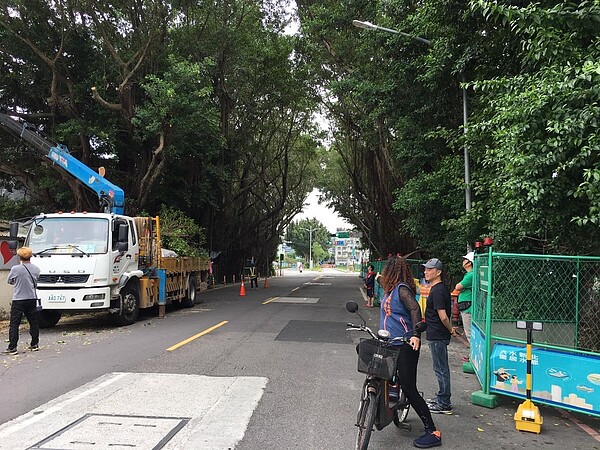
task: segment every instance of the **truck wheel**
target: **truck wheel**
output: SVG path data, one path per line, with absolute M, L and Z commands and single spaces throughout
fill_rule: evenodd
M 61 317 L 61 312 L 54 310 L 42 310 L 38 315 L 38 323 L 40 328 L 52 328 L 57 324 Z
M 182 305 L 187 308 L 190 308 L 194 306 L 196 302 L 197 293 L 196 280 L 195 274 L 191 274 L 188 279 L 188 284 L 186 298 L 182 301 Z
M 121 290 L 122 311 L 115 314 L 115 319 L 118 325 L 125 326 L 133 324 L 137 319 L 139 311 L 139 297 L 137 291 L 128 285 Z

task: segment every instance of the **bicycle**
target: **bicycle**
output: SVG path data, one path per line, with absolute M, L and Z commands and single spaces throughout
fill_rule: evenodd
M 355 446 L 356 450 L 367 450 L 373 427 L 380 431 L 393 421 L 398 428 L 410 430 L 410 425 L 405 423 L 411 405 L 398 384 L 398 396 L 390 395 L 390 382 L 396 377 L 396 366 L 399 350 L 392 345 L 399 342 L 408 343 L 411 338 L 403 336 L 391 339 L 389 331 L 380 329 L 376 335 L 366 324 L 366 320 L 358 313 L 358 305 L 354 302 L 347 302 L 346 309 L 352 313 L 357 313 L 363 321 L 362 325 L 347 323 L 348 331 L 353 330 L 365 332 L 372 338 L 361 340 L 357 347 L 358 355 L 358 371 L 367 375 L 363 385 L 356 424 L 358 428 Z M 426 330 L 426 324 L 422 322 L 416 325 L 415 330 L 421 332 Z

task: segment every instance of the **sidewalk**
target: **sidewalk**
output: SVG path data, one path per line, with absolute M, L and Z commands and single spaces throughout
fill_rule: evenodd
M 541 434 L 517 431 L 515 423 L 514 415 L 523 400 L 500 396 L 500 405 L 492 409 L 472 404 L 471 393 L 482 389 L 476 374 L 463 373 L 462 368 L 463 364 L 461 357 L 468 354 L 467 339 L 461 336 L 452 339 L 448 349 L 451 374 L 451 384 L 453 411 L 451 415 L 437 414 L 433 416 L 435 423 L 442 431 L 444 448 L 466 448 L 462 444 L 469 442 L 469 449 L 484 449 L 516 447 L 529 449 L 546 448 L 551 444 L 556 448 L 583 449 L 600 448 L 600 419 L 585 415 L 538 404 L 543 421 Z M 419 379 L 418 386 L 425 398 L 434 397 L 437 390 L 437 380 L 432 369 L 431 357 L 426 341 L 424 339 L 419 364 Z
M 543 421 L 541 434 L 517 431 L 513 414 L 524 400 L 499 395 L 500 405 L 492 409 L 476 405 L 471 402 L 471 393 L 482 390 L 477 375 L 462 372 L 463 363 L 462 357 L 468 354 L 468 343 L 463 334 L 452 338 L 448 350 L 451 374 L 452 414 L 433 414 L 433 420 L 442 433 L 443 448 L 456 449 L 484 450 L 513 448 L 546 449 L 552 444 L 555 448 L 566 448 L 579 450 L 600 449 L 600 419 L 595 417 L 538 404 Z M 437 380 L 432 368 L 432 361 L 425 334 L 423 338 L 418 369 L 418 388 L 423 394 L 424 398 L 434 398 L 438 389 Z M 378 323 L 379 308 L 370 309 L 361 308 L 361 313 L 368 317 L 370 323 Z M 408 418 L 413 427 L 422 427 L 420 420 L 412 412 Z

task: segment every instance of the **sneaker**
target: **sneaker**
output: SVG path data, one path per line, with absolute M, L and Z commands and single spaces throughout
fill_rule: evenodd
M 413 441 L 413 445 L 418 448 L 430 448 L 438 446 L 441 446 L 442 442 L 441 437 L 441 431 L 435 431 L 433 432 L 427 432 L 423 435 Z
M 437 404 L 437 398 L 430 398 L 426 399 L 427 406 L 428 405 Z
M 39 345 L 35 344 L 37 345 L 27 345 L 27 350 L 34 352 L 39 350 Z
M 12 349 L 8 348 L 0 353 L 10 355 L 16 355 L 18 352 L 16 348 Z
M 433 403 L 435 404 L 428 404 L 429 409 L 431 413 L 438 414 L 452 414 L 452 407 L 451 405 L 447 406 L 442 406 L 437 403 Z

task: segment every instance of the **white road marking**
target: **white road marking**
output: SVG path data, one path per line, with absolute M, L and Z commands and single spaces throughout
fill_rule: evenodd
M 211 377 L 199 375 L 136 373 L 111 373 L 57 398 L 15 419 L 0 426 L 0 449 L 20 449 L 29 448 L 55 434 L 57 443 L 63 433 L 69 433 L 69 442 L 90 442 L 92 435 L 80 432 L 86 428 L 82 426 L 68 427 L 88 414 L 93 416 L 102 414 L 122 416 L 114 419 L 127 422 L 128 417 L 140 416 L 152 418 L 186 418 L 190 420 L 163 447 L 172 450 L 232 449 L 243 437 L 250 419 L 262 396 L 268 380 L 262 377 Z M 135 445 L 136 449 L 152 449 L 156 443 L 156 436 L 150 437 L 143 427 L 139 427 L 139 433 L 127 436 L 130 445 Z M 108 448 L 113 442 L 122 441 L 123 437 L 107 427 L 107 431 L 101 436 L 93 436 L 95 448 Z
M 367 303 L 368 299 L 366 292 L 367 291 L 363 288 L 359 287 L 359 290 L 363 298 L 365 303 Z
M 276 297 L 278 298 L 272 300 L 270 303 L 317 303 L 319 300 L 319 298 L 296 297 Z
M 12 426 L 6 426 L 4 425 L 0 427 L 0 443 L 2 442 L 3 438 L 35 423 L 53 414 L 57 413 L 63 408 L 71 403 L 81 400 L 85 396 L 90 395 L 107 386 L 117 381 L 127 375 L 126 373 L 120 373 L 109 379 L 76 395 L 66 399 L 62 402 L 56 405 L 50 406 L 50 402 L 35 410 L 25 414 L 16 419 L 7 423 L 8 424 L 15 422 Z M 48 404 L 49 408 L 43 408 Z M 19 419 L 24 419 L 20 421 Z

